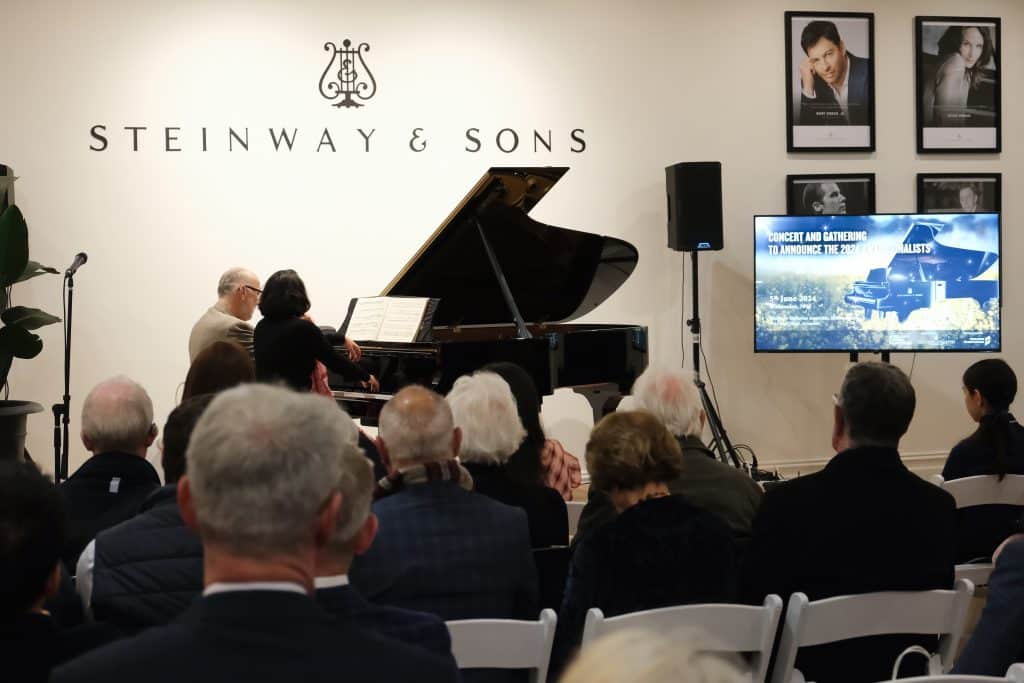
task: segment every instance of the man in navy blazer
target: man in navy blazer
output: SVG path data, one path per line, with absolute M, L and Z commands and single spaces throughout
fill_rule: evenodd
M 803 592 L 813 601 L 836 596 L 874 592 L 952 589 L 954 580 L 956 509 L 952 496 L 907 469 L 901 461 L 897 445 L 910 424 L 915 408 L 915 392 L 906 375 L 898 367 L 880 363 L 860 363 L 850 368 L 835 399 L 832 444 L 837 453 L 822 470 L 769 488 L 755 519 L 752 540 L 741 571 L 741 594 L 747 602 L 759 605 L 767 594 L 776 593 L 787 599 L 794 592 Z M 855 639 L 800 649 L 796 664 L 807 680 L 864 683 L 889 679 L 896 655 L 912 643 L 935 647 L 935 638 L 897 635 Z
M 343 500 L 333 537 L 316 559 L 315 598 L 320 607 L 344 623 L 357 625 L 382 635 L 420 647 L 447 659 L 452 659 L 450 635 L 442 619 L 433 614 L 372 603 L 364 598 L 349 582 L 348 573 L 354 557 L 366 553 L 371 546 L 378 529 L 378 519 L 370 511 L 374 485 L 374 466 L 363 453 L 359 439 L 361 435 L 352 422 L 346 421 L 351 428 L 348 444 L 336 453 L 341 463 L 342 474 L 338 486 Z
M 262 683 L 352 681 L 456 681 L 458 675 L 453 663 L 417 648 L 372 634 L 355 624 L 341 625 L 312 600 L 316 558 L 333 534 L 342 500 L 337 486 L 342 473 L 336 453 L 349 440 L 343 424 L 349 420 L 331 400 L 275 387 L 250 384 L 228 390 L 214 399 L 195 428 L 187 451 L 188 471 L 179 482 L 178 495 L 182 519 L 202 537 L 204 548 L 204 593 L 179 620 L 93 652 L 54 671 L 54 683 L 97 681 L 203 682 L 242 681 Z
M 378 497 L 372 508 L 381 526 L 373 546 L 353 562 L 350 577 L 354 585 L 369 601 L 433 613 L 445 620 L 477 618 L 537 619 L 538 612 L 538 589 L 525 512 L 471 491 L 473 478 L 455 460 L 461 440 L 461 431 L 454 427 L 451 410 L 444 398 L 420 386 L 410 386 L 397 393 L 380 414 L 378 448 L 391 474 L 379 484 Z
M 870 61 L 848 52 L 833 22 L 817 20 L 809 23 L 802 31 L 800 42 L 807 58 L 799 65 L 801 80 L 801 97 L 799 123 L 803 125 L 869 125 L 872 108 L 870 85 Z
M 995 568 L 989 579 L 987 602 L 971 637 L 953 668 L 953 674 L 974 675 L 1005 676 L 1009 666 L 1016 662 L 1024 661 L 1024 535 L 1017 534 L 1009 539 L 996 552 Z

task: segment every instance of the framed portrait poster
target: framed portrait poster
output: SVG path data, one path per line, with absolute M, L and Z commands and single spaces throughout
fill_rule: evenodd
M 875 176 L 872 172 L 862 174 L 835 174 L 787 175 L 786 181 L 787 191 L 787 215 L 859 215 L 875 213 Z
M 915 17 L 917 152 L 1001 152 L 1001 74 L 999 64 L 1000 18 L 940 17 Z
M 997 212 L 1001 211 L 1001 173 L 930 173 L 917 175 L 917 213 L 956 213 Z
M 790 152 L 813 151 L 873 151 L 875 146 L 874 57 L 874 14 L 868 13 L 813 12 L 785 12 L 787 108 L 787 148 Z

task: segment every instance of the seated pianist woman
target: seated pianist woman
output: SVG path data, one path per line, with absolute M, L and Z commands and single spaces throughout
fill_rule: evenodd
M 275 272 L 267 281 L 260 298 L 259 308 L 263 317 L 254 330 L 254 352 L 257 380 L 264 382 L 282 381 L 296 390 L 308 392 L 313 389 L 313 375 L 317 360 L 349 381 L 357 381 L 371 391 L 377 391 L 380 385 L 374 376 L 348 358 L 336 352 L 321 330 L 306 317 L 310 304 L 304 283 L 295 271 L 290 269 Z M 351 349 L 354 345 L 346 340 L 346 344 Z
M 942 471 L 943 479 L 949 480 L 981 475 L 997 475 L 1001 481 L 1007 474 L 1024 474 L 1024 429 L 1009 411 L 1017 390 L 1017 379 L 1014 372 L 1006 362 L 1000 359 L 986 359 L 973 364 L 964 372 L 962 380 L 965 405 L 968 415 L 979 424 L 975 432 L 953 447 Z M 956 561 L 987 560 L 995 549 L 1006 537 L 1021 530 L 1018 523 L 1024 508 L 1006 505 L 985 505 L 960 510 Z

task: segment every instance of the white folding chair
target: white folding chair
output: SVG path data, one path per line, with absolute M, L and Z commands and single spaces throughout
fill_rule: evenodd
M 570 539 L 575 536 L 578 528 L 578 523 L 585 505 L 585 502 L 581 501 L 568 501 L 566 505 L 568 516 L 568 526 Z
M 981 475 L 945 481 L 941 475 L 934 475 L 931 481 L 953 495 L 958 509 L 967 508 L 981 505 L 1000 504 L 1024 507 L 1024 475 L 1006 475 L 1001 482 L 996 475 Z M 956 578 L 966 578 L 976 585 L 986 585 L 994 567 L 993 563 L 972 563 L 958 564 L 955 569 Z
M 605 619 L 601 609 L 592 608 L 588 611 L 582 638 L 582 646 L 584 650 L 589 642 L 603 635 L 629 628 L 642 628 L 662 633 L 685 627 L 698 628 L 709 636 L 709 645 L 714 651 L 753 653 L 751 676 L 754 683 L 764 682 L 769 663 L 776 630 L 782 608 L 782 599 L 777 595 L 767 595 L 762 607 L 728 604 L 705 604 L 676 606 L 631 613 Z
M 1010 666 L 1005 677 L 974 675 L 944 675 L 913 677 L 900 679 L 900 683 L 1024 683 L 1024 664 L 1017 663 Z
M 557 618 L 553 609 L 543 609 L 537 621 L 490 619 L 459 620 L 446 622 L 452 641 L 452 652 L 459 669 L 489 668 L 506 669 L 529 669 L 529 679 L 531 683 L 542 683 L 546 681 Z
M 804 680 L 803 674 L 794 668 L 797 652 L 800 648 L 835 642 L 859 637 L 890 634 L 934 634 L 940 636 L 937 656 L 932 654 L 928 674 L 946 673 L 952 667 L 964 626 L 967 610 L 974 588 L 968 580 L 958 579 L 953 590 L 882 592 L 836 597 L 810 602 L 804 593 L 795 593 L 790 597 L 772 678 L 773 683 L 798 683 Z M 838 660 L 834 666 L 840 667 L 845 664 Z

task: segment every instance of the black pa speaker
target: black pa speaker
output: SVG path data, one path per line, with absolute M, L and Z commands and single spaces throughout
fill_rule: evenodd
M 721 250 L 724 246 L 723 235 L 723 211 L 720 162 L 682 162 L 666 168 L 666 187 L 668 203 L 668 246 L 675 251 Z

